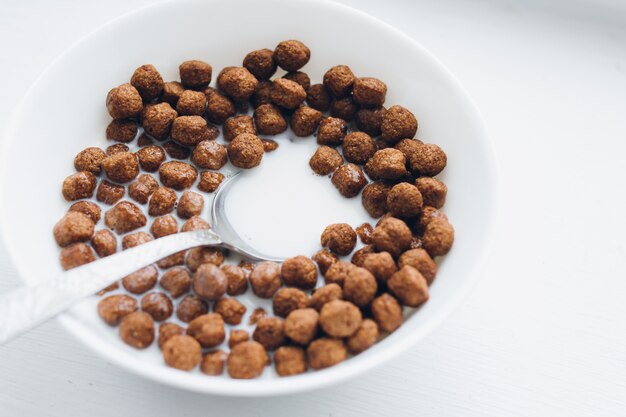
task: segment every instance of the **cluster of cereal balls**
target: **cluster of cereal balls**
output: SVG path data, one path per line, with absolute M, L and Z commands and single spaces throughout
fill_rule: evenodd
M 331 175 L 333 185 L 348 199 L 361 194 L 364 209 L 379 222 L 373 228 L 368 222 L 355 229 L 345 223 L 329 225 L 321 235 L 322 249 L 311 257 L 297 256 L 278 264 L 273 262 L 226 264 L 227 253 L 219 248 L 200 247 L 174 254 L 127 276 L 118 283 L 102 290 L 97 312 L 107 324 L 118 327 L 122 341 L 140 350 L 156 342 L 167 365 L 184 371 L 198 367 L 206 375 L 221 375 L 225 367 L 232 378 L 256 378 L 273 362 L 278 375 L 287 376 L 332 366 L 369 348 L 384 335 L 395 331 L 403 322 L 403 306 L 417 307 L 426 301 L 438 268 L 433 258 L 449 253 L 455 233 L 442 210 L 447 192 L 445 184 L 434 177 L 446 167 L 446 155 L 438 146 L 415 139 L 418 121 L 408 109 L 397 105 L 384 108 L 387 84 L 373 77 L 356 77 L 347 65 L 334 66 L 324 74 L 322 84 L 313 84 L 302 68 L 310 59 L 310 49 L 297 39 L 280 42 L 273 51 L 265 48 L 248 53 L 240 67 L 225 67 L 217 77 L 217 88 L 210 87 L 213 70 L 209 64 L 196 60 L 180 64 L 180 81 L 165 82 L 153 65 L 141 65 L 133 74 L 130 81 L 109 91 L 105 107 L 113 119 L 106 131 L 107 139 L 117 142 L 104 150 L 91 146 L 74 157 L 75 173 L 65 178 L 61 192 L 73 204 L 53 229 L 63 268 L 70 269 L 117 252 L 119 234 L 123 250 L 172 234 L 211 227 L 200 215 L 204 206 L 203 193 L 213 193 L 225 177 L 220 171 L 229 160 L 235 167 L 250 169 L 260 165 L 264 153 L 277 149 L 278 143 L 265 137 L 279 134 L 289 129 L 298 137 L 316 136 L 319 147 L 310 160 L 310 166 L 318 175 Z M 272 315 L 259 307 L 249 314 L 248 323 L 255 326 L 251 335 L 241 327 L 248 309 L 236 298 L 250 288 L 257 297 L 272 300 Z M 287 73 L 271 80 L 279 67 Z M 318 286 L 318 274 L 323 275 L 324 285 Z M 364 245 L 355 251 L 358 237 Z

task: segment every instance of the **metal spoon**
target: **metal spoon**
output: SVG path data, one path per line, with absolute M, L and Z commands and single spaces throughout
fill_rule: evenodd
M 225 181 L 216 193 L 211 207 L 212 229 L 186 232 L 169 235 L 67 271 L 53 278 L 31 286 L 26 286 L 0 296 L 0 344 L 4 343 L 64 311 L 78 302 L 135 271 L 177 252 L 199 246 L 221 246 L 232 250 L 252 260 L 282 262 L 282 259 L 260 253 L 243 241 L 239 235 L 235 232 L 227 218 L 224 208 L 225 199 L 228 191 L 239 176 L 239 171 Z

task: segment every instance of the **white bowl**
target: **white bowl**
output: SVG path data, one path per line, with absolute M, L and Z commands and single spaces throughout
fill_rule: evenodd
M 178 371 L 164 366 L 156 348 L 148 352 L 135 350 L 120 342 L 115 332 L 106 328 L 96 313 L 94 297 L 58 318 L 67 330 L 111 362 L 156 381 L 193 391 L 236 396 L 275 395 L 309 390 L 339 382 L 375 367 L 413 346 L 448 315 L 476 281 L 492 235 L 496 212 L 497 176 L 494 153 L 481 118 L 465 91 L 447 69 L 417 42 L 384 23 L 358 11 L 333 2 L 276 0 L 210 1 L 186 0 L 156 4 L 116 19 L 77 43 L 52 63 L 26 94 L 8 127 L 3 143 L 1 190 L 1 217 L 6 245 L 22 278 L 29 285 L 59 272 L 58 252 L 50 230 L 69 206 L 60 195 L 61 180 L 72 171 L 72 156 L 87 146 L 107 146 L 103 133 L 109 120 L 103 100 L 111 87 L 128 81 L 135 67 L 153 62 L 166 79 L 177 79 L 177 64 L 188 59 L 202 59 L 213 64 L 215 75 L 223 66 L 239 64 L 247 51 L 264 47 L 272 48 L 281 40 L 299 38 L 311 48 L 312 58 L 304 69 L 318 82 L 326 69 L 341 62 L 350 65 L 357 75 L 380 77 L 390 86 L 386 105 L 401 104 L 415 112 L 420 123 L 418 137 L 427 142 L 437 143 L 447 152 L 449 164 L 441 178 L 449 185 L 449 195 L 445 210 L 458 232 L 453 250 L 441 261 L 439 274 L 431 288 L 431 298 L 394 333 L 365 352 L 329 369 L 287 378 L 277 378 L 268 367 L 262 379 L 242 381 Z M 356 225 L 363 213 L 356 198 L 345 212 L 323 211 L 322 221 L 333 217 Z M 297 156 L 302 173 L 311 177 L 306 161 L 310 153 Z M 314 177 L 334 197 L 336 193 L 326 178 Z M 308 213 L 298 213 L 275 224 L 292 221 Z M 320 205 L 312 203 L 308 214 L 314 217 Z M 260 243 L 271 246 L 272 238 Z M 246 298 L 249 307 L 255 297 Z M 286 149 L 297 148 L 285 142 Z M 309 139 L 310 150 L 316 146 Z

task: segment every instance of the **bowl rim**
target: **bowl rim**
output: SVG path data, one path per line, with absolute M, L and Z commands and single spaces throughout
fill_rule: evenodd
M 426 56 L 464 100 L 484 143 L 484 151 L 488 153 L 486 170 L 491 181 L 489 185 L 492 191 L 486 206 L 492 221 L 488 222 L 484 235 L 481 256 L 473 262 L 471 269 L 466 272 L 469 278 L 448 300 L 445 307 L 441 308 L 424 324 L 402 341 L 390 344 L 359 366 L 350 366 L 350 360 L 341 365 L 309 373 L 304 377 L 295 380 L 291 378 L 278 378 L 274 380 L 238 380 L 220 379 L 211 384 L 195 384 L 193 378 L 178 378 L 180 372 L 175 369 L 147 367 L 140 362 L 112 355 L 107 351 L 106 346 L 94 339 L 87 328 L 68 314 L 62 314 L 56 318 L 68 332 L 103 358 L 126 370 L 156 382 L 173 387 L 201 393 L 224 396 L 249 397 L 274 396 L 291 394 L 333 386 L 381 365 L 412 347 L 443 322 L 458 306 L 479 280 L 481 271 L 489 258 L 498 220 L 501 180 L 494 144 L 479 110 L 462 84 L 442 62 L 416 40 L 390 24 L 355 8 L 329 0 L 299 0 L 315 7 L 324 7 L 354 14 L 366 22 L 403 39 L 413 47 L 416 52 Z M 4 130 L 0 144 L 0 158 L 4 161 L 8 156 L 9 145 L 15 140 L 19 116 L 25 104 L 49 72 L 79 45 L 105 30 L 143 13 L 147 10 L 172 5 L 176 0 L 162 0 L 127 12 L 102 24 L 73 43 L 47 65 L 26 91 L 13 111 Z M 15 249 L 11 247 L 6 228 L 1 226 L 8 220 L 4 205 L 0 205 L 0 233 L 12 263 L 22 281 L 24 274 L 16 262 Z M 6 178 L 7 163 L 0 165 L 0 178 Z M 3 192 L 4 181 L 0 181 L 0 196 Z M 168 378 L 163 378 L 163 372 L 170 374 Z M 290 0 L 272 0 L 287 3 Z

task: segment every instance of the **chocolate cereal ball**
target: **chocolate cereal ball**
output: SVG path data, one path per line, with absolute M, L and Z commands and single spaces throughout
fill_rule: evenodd
M 314 172 L 320 175 L 327 175 L 333 172 L 342 164 L 343 160 L 338 151 L 328 146 L 323 145 L 323 146 L 318 147 L 316 151 L 309 161 L 309 165 Z
M 380 217 L 388 211 L 387 204 L 387 196 L 391 188 L 392 187 L 382 182 L 375 182 L 366 186 L 363 191 L 362 198 L 362 205 L 371 217 L 377 218 Z
M 352 121 L 355 117 L 358 110 L 358 106 L 351 97 L 345 97 L 341 98 L 337 98 L 332 101 L 330 107 L 330 116 L 340 118 L 347 121 Z
M 274 58 L 279 67 L 287 71 L 296 71 L 303 67 L 310 59 L 310 49 L 304 44 L 297 40 L 287 40 L 279 43 L 276 47 L 273 54 Z
M 91 218 L 83 213 L 75 211 L 70 211 L 64 215 L 64 217 L 56 223 L 53 229 L 54 238 L 59 246 L 65 247 L 73 243 L 88 241 L 93 234 L 95 225 Z
M 381 127 L 383 114 L 387 111 L 384 107 L 372 108 L 374 109 L 366 108 L 362 108 L 358 110 L 355 116 L 355 121 L 358 129 L 374 137 L 381 135 Z
M 341 300 L 332 300 L 322 306 L 319 318 L 320 325 L 323 331 L 330 336 L 335 337 L 348 337 L 354 334 L 360 326 L 362 319 L 361 312 L 358 307 L 350 302 Z
M 206 111 L 208 120 L 214 123 L 220 124 L 224 123 L 227 119 L 235 115 L 236 111 L 234 103 L 227 97 L 225 95 L 214 89 L 209 87 L 204 92 L 207 99 L 207 109 Z
M 203 197 L 199 194 L 191 191 L 185 191 L 180 198 L 178 204 L 177 208 L 177 212 L 178 216 L 184 219 L 187 219 L 200 214 L 202 211 L 204 205 L 204 201 Z
M 81 171 L 66 177 L 63 182 L 62 189 L 62 194 L 67 201 L 73 201 L 85 198 L 91 198 L 96 187 L 96 178 L 91 172 L 85 171 Z
M 92 249 L 86 243 L 79 242 L 70 245 L 62 249 L 60 253 L 60 261 L 61 265 L 64 270 L 69 270 L 74 268 L 91 262 L 96 259 Z
M 245 293 L 248 287 L 247 274 L 244 269 L 238 266 L 234 265 L 223 265 L 221 268 L 226 276 L 227 280 L 227 288 L 226 290 L 227 294 L 232 296 L 239 295 Z
M 106 229 L 103 229 L 98 231 L 92 236 L 91 240 L 91 244 L 99 257 L 105 257 L 113 254 L 117 252 L 117 240 L 114 234 L 110 230 Z
M 131 78 L 131 85 L 136 88 L 138 92 L 144 101 L 149 102 L 158 98 L 162 91 L 164 84 L 163 78 L 152 64 L 146 64 L 148 65 L 143 65 L 136 69 Z
M 273 82 L 268 80 L 260 80 L 255 91 L 255 93 L 251 96 L 250 101 L 252 107 L 256 109 L 259 105 L 271 103 L 270 94 L 271 89 Z
M 311 368 L 316 370 L 326 368 L 338 364 L 347 358 L 347 350 L 345 344 L 341 339 L 325 338 L 321 338 L 312 342 L 307 349 L 307 355 L 309 360 L 309 364 Z
M 246 133 L 256 135 L 257 133 L 254 122 L 252 117 L 247 115 L 240 115 L 229 118 L 225 121 L 223 129 L 224 135 L 225 140 L 231 141 L 240 134 Z
M 405 138 L 412 138 L 415 136 L 418 126 L 415 116 L 407 109 L 398 105 L 396 105 L 389 108 L 383 115 L 381 126 L 381 131 L 382 137 L 388 144 L 394 144 Z
M 277 263 L 269 261 L 265 261 L 258 264 L 250 274 L 249 280 L 254 294 L 261 298 L 271 298 L 280 287 L 282 284 L 280 273 L 280 269 Z
M 122 279 L 122 286 L 128 291 L 133 294 L 142 294 L 153 288 L 157 282 L 158 272 L 154 266 L 150 265 L 128 275 Z
M 105 152 L 107 156 L 111 156 L 115 154 L 125 152 L 129 152 L 130 148 L 125 144 L 121 143 L 117 143 L 106 148 Z
M 349 198 L 355 197 L 367 184 L 367 180 L 361 169 L 356 165 L 351 163 L 347 163 L 336 169 L 332 176 L 331 180 L 333 184 L 344 197 Z
M 372 244 L 364 246 L 363 247 L 355 251 L 352 256 L 350 262 L 351 262 L 355 265 L 361 267 L 363 267 L 364 260 L 367 255 L 376 252 Z
M 368 223 L 364 223 L 362 224 L 356 228 L 356 232 L 361 241 L 365 244 L 370 244 L 372 243 L 371 236 L 372 232 L 373 234 L 373 227 Z
M 194 88 L 199 88 L 207 85 L 211 82 L 212 74 L 212 67 L 208 63 L 198 60 L 190 60 L 182 63 L 179 67 L 179 73 L 181 82 L 185 87 Z
M 206 171 L 201 173 L 198 188 L 201 191 L 209 193 L 215 192 L 219 186 L 225 178 L 224 174 L 217 172 L 208 172 Z
M 158 103 L 160 104 L 149 105 L 145 107 L 142 116 L 142 125 L 146 133 L 158 140 L 164 140 L 169 135 L 174 121 L 177 117 L 177 112 L 167 103 Z
M 303 137 L 312 135 L 317 129 L 322 119 L 322 114 L 320 111 L 308 106 L 304 105 L 297 108 L 291 117 L 290 126 L 296 136 Z
M 282 78 L 293 81 L 297 83 L 302 86 L 305 91 L 309 89 L 311 85 L 311 81 L 309 76 L 305 73 L 301 71 L 293 71 L 295 72 L 290 72 L 284 75 Z
M 169 213 L 173 210 L 176 203 L 177 196 L 175 192 L 171 188 L 163 187 L 159 187 L 152 195 L 150 199 L 148 213 L 152 216 L 157 216 L 164 215 Z
M 248 341 L 237 344 L 233 347 L 227 360 L 227 371 L 231 378 L 240 379 L 250 379 L 255 378 L 262 374 L 264 368 L 267 364 L 269 359 L 265 350 L 260 343 L 253 341 Z
M 141 309 L 152 316 L 155 321 L 162 321 L 170 317 L 173 312 L 173 306 L 172 302 L 168 296 L 161 292 L 151 292 L 142 297 L 141 302 Z
M 253 116 L 256 128 L 259 134 L 274 135 L 284 132 L 288 128 L 287 122 L 277 107 L 269 103 L 259 105 L 255 110 Z
M 179 116 L 173 121 L 171 133 L 172 139 L 182 145 L 189 146 L 193 146 L 198 144 L 203 141 L 215 139 L 212 135 L 205 119 L 196 115 L 189 116 Z
M 321 236 L 321 245 L 329 249 L 338 255 L 343 256 L 350 254 L 356 245 L 356 233 L 351 226 L 345 223 L 339 223 L 327 226 Z
M 127 201 L 121 201 L 105 213 L 105 223 L 108 227 L 114 229 L 119 234 L 123 234 L 132 231 L 145 225 L 147 220 L 145 216 L 137 206 Z
M 159 187 L 158 182 L 151 176 L 147 174 L 141 174 L 137 179 L 137 180 L 130 184 L 128 189 L 130 197 L 134 200 L 142 204 L 147 203 L 149 198 Z
M 122 120 L 114 120 L 107 126 L 106 133 L 106 139 L 124 143 L 130 143 L 135 137 L 137 133 L 138 129 L 137 123 L 133 120 L 124 119 Z
M 99 221 L 101 217 L 101 210 L 98 205 L 92 202 L 88 201 L 79 201 L 72 204 L 68 210 L 69 211 L 81 212 L 86 215 L 95 223 Z
M 106 106 L 109 113 L 113 119 L 120 119 L 135 118 L 139 116 L 143 108 L 143 101 L 137 89 L 130 84 L 126 83 L 110 90 L 106 99 Z
M 324 275 L 326 284 L 334 283 L 338 285 L 343 287 L 346 278 L 349 272 L 351 272 L 356 266 L 349 262 L 339 261 L 330 266 L 326 272 L 325 277 Z
M 200 296 L 212 301 L 220 299 L 225 294 L 227 282 L 225 275 L 218 266 L 210 263 L 204 263 L 198 267 L 193 276 L 192 285 L 194 292 Z
M 439 218 L 433 218 L 426 225 L 422 239 L 424 249 L 432 256 L 441 256 L 447 254 L 450 250 L 454 241 L 454 229 L 450 223 L 447 220 Z
M 109 205 L 114 204 L 125 195 L 125 186 L 112 183 L 107 180 L 103 180 L 99 185 L 97 189 L 96 195 L 96 199 L 99 201 Z
M 306 100 L 308 105 L 312 108 L 323 112 L 329 110 L 331 101 L 331 98 L 323 84 L 313 84 L 307 91 L 307 96 Z
M 272 304 L 273 311 L 276 316 L 285 317 L 292 311 L 298 309 L 307 307 L 308 297 L 302 290 L 295 288 L 280 288 L 274 296 Z
M 423 248 L 418 248 L 416 249 L 412 249 L 405 252 L 401 255 L 398 261 L 398 265 L 401 269 L 405 266 L 411 266 L 418 270 L 426 280 L 429 285 L 433 282 L 438 270 L 438 266 L 428 253 Z
M 198 216 L 194 216 L 186 221 L 181 228 L 181 232 L 184 232 L 196 230 L 205 230 L 210 229 L 210 225 L 204 220 Z
M 300 255 L 292 258 L 286 259 L 281 266 L 281 273 L 283 281 L 285 285 L 298 287 L 304 289 L 310 289 L 314 288 L 317 282 L 317 269 L 314 262 L 309 258 Z
M 360 307 L 364 307 L 372 301 L 377 291 L 377 285 L 376 280 L 372 274 L 366 269 L 360 267 L 356 267 L 347 272 L 343 286 L 343 296 L 345 300 L 350 301 Z
M 394 148 L 402 152 L 404 155 L 407 161 L 410 161 L 411 154 L 417 150 L 423 142 L 418 139 L 403 139 L 395 144 Z
M 368 319 L 364 319 L 355 333 L 346 340 L 346 345 L 351 354 L 357 354 L 362 352 L 370 347 L 379 340 L 380 336 L 379 328 L 375 321 Z
M 176 106 L 176 111 L 179 115 L 184 116 L 202 116 L 205 112 L 207 104 L 207 99 L 203 92 L 191 90 L 185 90 L 180 96 Z
M 319 317 L 319 313 L 315 310 L 311 308 L 304 308 L 292 311 L 285 320 L 284 327 L 285 335 L 294 342 L 303 345 L 309 344 L 316 336 L 318 332 Z
M 323 77 L 323 83 L 327 90 L 335 97 L 342 97 L 347 95 L 351 92 L 355 80 L 355 76 L 349 67 L 345 65 L 337 65 L 328 70 Z
M 101 149 L 97 147 L 89 147 L 77 154 L 74 160 L 74 166 L 77 171 L 85 171 L 90 172 L 95 175 L 99 175 L 101 171 L 101 166 L 102 162 L 106 157 L 105 152 Z
M 134 348 L 141 349 L 147 348 L 153 342 L 155 334 L 154 326 L 154 322 L 151 316 L 144 312 L 132 312 L 123 318 L 120 324 L 119 331 L 120 336 L 123 341 Z
M 150 145 L 139 149 L 136 153 L 139 163 L 139 164 L 144 171 L 151 172 L 156 172 L 160 166 L 165 160 L 165 152 L 163 148 L 159 146 L 154 145 Z
M 197 247 L 190 250 L 188 252 L 186 260 L 187 267 L 194 272 L 203 264 L 209 263 L 214 265 L 219 266 L 224 262 L 225 256 L 221 249 L 217 247 L 210 247 L 207 246 L 203 247 Z
M 225 323 L 233 325 L 237 325 L 241 323 L 243 316 L 246 311 L 246 307 L 240 302 L 233 298 L 220 298 L 215 304 L 214 308 L 214 312 L 219 314 L 222 316 Z
M 254 168 L 260 164 L 264 153 L 263 144 L 259 138 L 256 135 L 244 133 L 234 138 L 228 146 L 228 156 L 234 166 L 246 169 Z
M 354 81 L 353 90 L 353 99 L 359 104 L 365 106 L 380 107 L 384 103 L 387 90 L 386 84 L 377 78 L 367 77 L 361 77 L 363 78 L 358 78 Z
M 277 349 L 273 357 L 276 371 L 279 376 L 288 376 L 300 374 L 306 372 L 307 368 L 307 364 L 304 349 L 293 346 L 284 346 Z
M 352 132 L 345 136 L 342 146 L 342 152 L 347 161 L 357 164 L 363 164 L 373 156 L 376 151 L 374 143 L 372 139 L 368 134 L 361 132 Z
M 201 346 L 193 337 L 182 335 L 174 335 L 162 345 L 164 361 L 167 365 L 174 368 L 186 371 L 192 370 L 195 366 L 199 364 L 202 358 Z
M 161 287 L 170 294 L 171 297 L 176 298 L 188 292 L 191 285 L 191 276 L 186 268 L 178 266 L 167 270 L 161 277 L 159 282 Z
M 378 179 L 394 181 L 398 180 L 406 176 L 407 172 L 406 167 L 406 159 L 401 151 L 391 148 L 386 148 L 375 152 L 371 160 L 366 165 L 366 171 L 371 178 L 376 180 Z
M 267 312 L 262 308 L 258 307 L 259 308 L 255 308 L 251 314 L 249 320 L 249 325 L 254 325 L 262 318 L 267 316 Z
M 129 234 L 123 237 L 122 242 L 122 249 L 124 250 L 135 247 L 154 240 L 149 234 L 140 231 L 140 232 Z
M 222 316 L 216 313 L 209 313 L 197 317 L 190 322 L 187 331 L 187 335 L 191 336 L 197 340 L 203 348 L 208 348 L 216 346 L 222 343 L 225 339 L 225 335 L 224 322 Z
M 320 122 L 317 137 L 317 143 L 321 145 L 336 146 L 341 145 L 347 132 L 347 123 L 342 119 L 331 117 L 327 117 Z
M 273 51 L 266 49 L 261 49 L 250 52 L 246 55 L 243 61 L 243 66 L 259 80 L 268 80 L 276 72 L 277 66 L 273 56 Z
M 164 82 L 161 98 L 164 102 L 168 103 L 172 108 L 176 107 L 177 102 L 180 97 L 185 89 L 184 88 L 181 83 L 175 81 L 171 82 Z
M 159 324 L 159 328 L 157 342 L 159 348 L 162 349 L 164 344 L 172 337 L 178 335 L 185 335 L 185 329 L 177 324 L 169 322 Z
M 391 333 L 401 326 L 403 318 L 402 308 L 396 299 L 387 293 L 385 293 L 373 300 L 371 307 L 372 313 L 376 322 L 381 329 L 386 332 Z
M 404 182 L 395 185 L 392 187 L 387 196 L 387 206 L 392 216 L 400 218 L 408 218 L 416 216 L 421 212 L 423 205 L 423 201 L 422 196 L 417 187 L 409 183 Z
M 400 270 L 393 274 L 387 283 L 390 290 L 403 304 L 412 307 L 417 307 L 429 299 L 428 288 L 428 284 L 426 280 L 419 271 L 411 266 L 403 266 Z
M 136 156 L 129 152 L 120 152 L 107 157 L 102 161 L 102 167 L 110 180 L 120 183 L 126 183 L 136 178 L 139 173 L 139 165 Z
M 208 307 L 205 301 L 199 297 L 195 295 L 186 295 L 181 301 L 178 305 L 176 310 L 176 314 L 177 318 L 183 322 L 189 323 L 196 318 L 205 314 L 208 312 Z
M 222 350 L 219 349 L 214 351 L 208 352 L 203 358 L 200 367 L 201 371 L 205 374 L 214 376 L 223 374 L 224 367 L 228 354 Z
M 377 253 L 372 253 L 365 255 L 362 267 L 366 269 L 373 274 L 379 284 L 385 283 L 397 270 L 395 262 L 392 256 L 387 252 L 381 252 Z
M 176 219 L 171 215 L 166 215 L 155 219 L 150 229 L 151 234 L 156 238 L 160 238 L 166 236 L 177 233 L 178 231 L 178 227 Z
M 401 220 L 392 217 L 388 217 L 381 221 L 379 225 L 376 227 L 372 236 L 375 248 L 379 251 L 387 251 L 395 258 L 399 257 L 408 247 L 412 239 L 412 235 L 410 230 L 406 223 Z
M 433 144 L 423 144 L 416 149 L 411 155 L 409 159 L 411 169 L 414 174 L 422 176 L 434 176 L 440 173 L 445 167 L 447 163 L 447 156 L 441 148 Z
M 230 331 L 230 332 L 228 343 L 229 348 L 231 349 L 238 344 L 244 342 L 248 341 L 250 338 L 248 332 L 244 330 L 240 329 L 234 329 Z
M 284 323 L 283 319 L 276 317 L 264 317 L 258 320 L 257 325 L 252 335 L 253 339 L 262 345 L 267 350 L 271 351 L 285 344 L 285 338 Z
M 283 78 L 279 78 L 273 82 L 270 92 L 270 98 L 274 104 L 287 109 L 295 109 L 306 100 L 306 92 L 302 86 L 294 81 Z
M 441 181 L 435 178 L 425 177 L 421 177 L 416 180 L 415 184 L 422 195 L 424 201 L 424 205 L 440 208 L 444 206 L 447 193 L 447 186 Z
M 163 148 L 170 157 L 174 159 L 184 159 L 188 158 L 191 153 L 189 148 L 181 145 L 171 140 L 167 140 L 163 145 Z
M 124 317 L 133 312 L 137 311 L 138 307 L 135 299 L 127 295 L 117 294 L 103 298 L 98 304 L 98 313 L 103 320 L 109 325 L 114 326 L 118 324 Z
M 161 259 L 156 263 L 159 268 L 164 269 L 172 268 L 172 267 L 184 264 L 186 251 L 180 251 Z
M 315 254 L 312 258 L 316 262 L 321 273 L 324 275 L 330 266 L 338 261 L 338 257 L 326 249 L 322 249 Z
M 220 169 L 228 162 L 227 148 L 213 140 L 206 140 L 199 143 L 194 149 L 191 158 L 192 162 L 201 168 L 216 170 Z
M 176 161 L 170 161 L 161 165 L 159 172 L 160 179 L 163 185 L 177 190 L 183 190 L 191 187 L 196 180 L 198 175 L 197 169 L 187 163 Z
M 248 100 L 255 91 L 259 81 L 244 67 L 230 67 L 225 69 L 218 75 L 217 84 L 219 89 L 234 100 L 237 101 L 241 101 Z
M 342 289 L 337 283 L 331 283 L 326 285 L 315 290 L 312 295 L 308 302 L 308 306 L 315 309 L 315 310 L 320 311 L 324 304 L 334 300 L 339 300 L 343 298 L 343 294 Z

